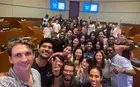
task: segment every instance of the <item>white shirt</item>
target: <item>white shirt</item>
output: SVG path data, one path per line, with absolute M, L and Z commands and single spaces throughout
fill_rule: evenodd
M 90 24 L 88 27 L 88 35 L 93 31 L 95 31 L 95 25 L 94 24 Z
M 116 38 L 119 33 L 121 34 L 121 29 L 118 28 L 120 27 L 115 27 L 117 28 L 111 29 L 111 33 L 110 34 L 114 36 Z
M 60 24 L 54 23 L 52 23 L 54 31 L 54 32 L 58 33 L 61 28 Z

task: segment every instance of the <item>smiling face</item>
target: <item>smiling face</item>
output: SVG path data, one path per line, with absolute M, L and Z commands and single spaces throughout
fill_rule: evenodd
M 53 47 L 51 43 L 47 43 L 47 41 L 45 44 L 44 42 L 38 50 L 39 56 L 44 59 L 47 59 L 52 55 L 53 51 Z
M 80 40 L 82 44 L 84 41 L 85 43 L 85 36 L 83 36 L 85 35 L 81 36 Z
M 101 87 L 101 82 L 102 78 L 99 71 L 95 68 L 96 69 L 91 69 L 89 73 L 89 79 L 90 83 L 92 86 L 93 87 Z
M 71 54 L 72 50 L 72 47 L 70 46 L 66 46 L 68 47 L 65 47 L 63 51 L 63 55 L 66 56 L 69 54 Z
M 17 72 L 20 71 L 27 71 L 31 69 L 31 65 L 33 64 L 34 57 L 35 57 L 33 52 L 31 48 L 30 48 L 26 45 L 22 44 L 19 44 L 15 45 L 12 49 L 12 54 L 13 55 L 9 56 L 9 60 L 12 65 L 13 63 L 13 70 Z
M 65 65 L 64 67 L 63 74 L 62 75 L 64 80 L 67 81 L 71 81 L 73 77 L 74 73 L 74 67 L 73 66 Z
M 89 64 L 87 62 L 85 57 L 82 61 L 82 64 L 81 65 L 83 69 L 88 69 L 89 68 Z
M 115 49 L 111 48 L 113 47 L 110 47 L 106 48 L 105 52 L 107 57 L 110 58 L 112 58 L 115 54 L 116 56 L 116 52 Z
M 99 53 L 96 53 L 95 57 L 97 62 L 102 62 L 103 56 L 101 52 L 97 52 Z
M 81 49 L 77 49 L 75 52 L 75 56 L 76 60 L 80 60 L 80 59 L 82 56 L 82 50 Z
M 93 47 L 93 46 L 92 42 L 88 42 L 86 45 L 86 49 L 87 51 L 91 51 Z
M 108 39 L 108 43 L 111 47 L 112 44 L 113 46 L 115 42 L 115 38 L 113 37 L 109 37 Z
M 101 48 L 99 40 L 96 44 L 96 49 L 99 50 Z
M 79 39 L 77 38 L 76 37 L 73 41 L 73 46 L 75 47 L 79 45 Z

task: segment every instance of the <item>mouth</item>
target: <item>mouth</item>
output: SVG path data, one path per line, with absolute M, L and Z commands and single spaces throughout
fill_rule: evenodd
M 93 81 L 91 82 L 92 86 L 96 86 L 97 85 L 95 81 Z

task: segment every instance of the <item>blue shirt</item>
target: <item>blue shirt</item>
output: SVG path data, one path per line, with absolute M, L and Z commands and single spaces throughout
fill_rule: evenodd
M 133 77 L 126 74 L 118 73 L 119 74 L 112 73 L 111 75 L 112 87 L 132 87 L 133 83 Z M 117 54 L 118 55 L 115 55 L 111 60 L 112 64 L 112 68 L 115 64 L 115 66 L 121 67 L 119 68 L 129 70 L 133 69 L 133 68 L 129 60 Z

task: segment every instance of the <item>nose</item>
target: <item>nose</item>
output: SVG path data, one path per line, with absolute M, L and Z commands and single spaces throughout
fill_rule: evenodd
M 25 62 L 27 62 L 27 58 L 26 55 L 23 55 L 22 57 L 22 61 Z
M 95 77 L 93 75 L 92 80 L 93 81 L 95 81 Z
M 47 47 L 43 49 L 46 51 L 48 51 L 49 48 Z

